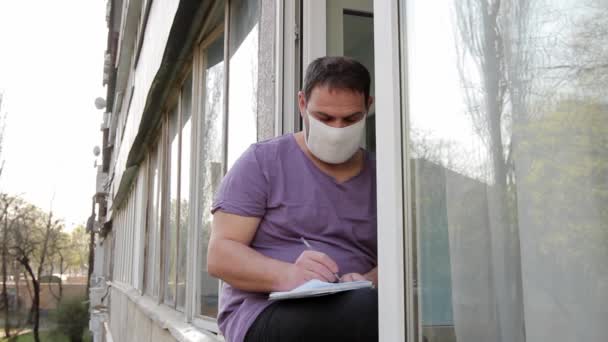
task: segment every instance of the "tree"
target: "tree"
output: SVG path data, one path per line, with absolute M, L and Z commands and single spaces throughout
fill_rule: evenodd
M 11 327 L 9 318 L 9 306 L 7 286 L 9 262 L 9 248 L 14 242 L 12 233 L 19 221 L 29 214 L 29 209 L 27 205 L 24 201 L 17 197 L 10 196 L 6 194 L 0 194 L 0 213 L 2 221 L 0 225 L 2 228 L 2 252 L 1 256 L 2 260 L 2 296 L 1 307 L 3 308 L 5 317 L 5 336 L 10 336 Z
M 4 160 L 2 157 L 1 159 L 4 136 L 5 131 L 6 115 L 2 110 L 3 93 L 0 92 L 0 176 L 1 176 L 3 168 L 4 168 Z
M 574 17 L 565 11 L 575 11 L 570 5 L 532 0 L 460 0 L 454 2 L 456 30 L 456 47 L 460 77 L 469 115 L 479 139 L 485 146 L 488 158 L 487 181 L 490 256 L 492 273 L 489 282 L 493 287 L 496 341 L 524 341 L 526 337 L 523 303 L 522 267 L 519 225 L 523 217 L 537 222 L 526 227 L 526 232 L 553 223 L 558 226 L 554 218 L 561 217 L 561 223 L 573 222 L 570 233 L 585 230 L 597 241 L 605 242 L 597 228 L 597 221 L 571 220 L 578 215 L 566 205 L 558 206 L 560 196 L 587 181 L 586 175 L 597 178 L 606 166 L 598 166 L 605 157 L 602 148 L 572 142 L 565 151 L 553 151 L 547 146 L 564 146 L 551 139 L 575 136 L 583 141 L 592 141 L 602 147 L 600 135 L 591 131 L 603 126 L 606 108 L 597 99 L 605 96 L 608 55 L 605 50 L 608 9 L 605 1 L 586 0 Z M 549 210 L 538 200 L 549 201 L 555 207 L 564 209 L 547 216 Z M 605 198 L 595 198 L 591 204 L 605 204 Z M 570 172 L 586 174 L 581 178 L 567 176 Z M 524 207 L 525 213 L 519 213 L 523 203 L 532 204 L 532 208 Z M 524 191 L 528 197 L 523 202 L 519 197 Z M 565 232 L 560 232 L 560 241 L 564 243 Z M 531 213 L 535 208 L 543 208 L 541 213 Z M 553 190 L 553 197 L 545 195 Z M 578 156 L 571 151 L 582 151 Z
M 88 269 L 89 241 L 90 239 L 85 227 L 83 225 L 79 225 L 73 229 L 69 236 L 68 248 L 64 252 L 67 264 L 67 272 L 78 274 L 83 274 Z
M 58 330 L 68 337 L 71 342 L 79 342 L 83 341 L 83 335 L 88 323 L 88 306 L 85 301 L 80 298 L 64 300 L 60 303 L 57 310 L 55 319 L 58 326 Z
M 59 289 L 59 293 L 54 293 L 53 290 L 52 282 L 48 282 L 49 291 L 58 303 L 62 300 L 63 294 L 63 280 L 62 278 L 68 267 L 68 263 L 66 255 L 71 253 L 73 251 L 70 245 L 70 236 L 66 233 L 59 230 L 52 232 L 52 236 L 49 237 L 49 252 L 48 263 L 46 266 L 47 271 L 46 274 L 52 277 L 55 273 L 56 268 L 57 266 L 60 275 L 58 285 Z
M 579 92 L 589 96 L 594 96 L 601 99 L 606 97 L 605 86 L 608 82 L 608 50 L 604 47 L 608 46 L 608 3 L 604 0 L 584 0 L 579 2 L 581 13 L 577 19 L 571 23 L 573 27 L 572 34 L 560 44 L 556 48 L 563 52 L 557 62 L 545 68 L 554 73 L 559 73 L 561 79 L 571 83 L 575 82 Z
M 456 47 L 459 60 L 459 71 L 466 98 L 468 110 L 480 139 L 486 144 L 489 158 L 488 180 L 492 186 L 488 188 L 488 210 L 492 220 L 490 225 L 492 270 L 492 284 L 496 301 L 496 338 L 501 341 L 525 341 L 521 265 L 519 233 L 517 227 L 517 196 L 512 155 L 517 142 L 511 130 L 512 124 L 528 119 L 528 97 L 530 93 L 530 75 L 532 68 L 534 32 L 531 19 L 534 1 L 520 0 L 462 0 L 455 3 L 457 32 Z
M 7 241 L 8 235 L 6 229 L 8 228 L 5 226 L 2 234 L 1 250 L 0 260 L 2 264 L 2 290 L 0 302 L 0 308 L 4 308 L 5 316 L 5 336 L 10 337 L 10 323 L 8 319 L 8 313 L 9 309 L 8 304 L 8 295 L 6 286 L 7 278 L 8 258 Z M 2 110 L 3 93 L 0 93 L 0 167 L 0 177 L 4 166 L 4 160 L 1 159 L 4 133 L 5 127 L 5 115 Z M 4 218 L 10 205 L 8 200 L 3 193 L 0 204 L 1 208 L 0 217 Z
M 11 254 L 25 269 L 33 286 L 33 298 L 31 311 L 33 324 L 33 331 L 35 342 L 40 342 L 39 332 L 40 318 L 40 278 L 43 274 L 44 268 L 48 263 L 54 242 L 63 228 L 61 221 L 54 218 L 52 210 L 48 214 L 30 204 L 23 208 L 22 214 L 11 231 L 13 238 L 13 242 L 9 249 Z

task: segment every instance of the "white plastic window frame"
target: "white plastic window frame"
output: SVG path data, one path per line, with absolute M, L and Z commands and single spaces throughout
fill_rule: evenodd
M 327 19 L 327 0 L 317 0 L 313 1 L 303 1 L 302 8 L 303 21 L 301 30 L 302 32 L 302 64 L 304 68 L 315 59 L 321 57 L 326 56 L 327 36 L 327 30 L 326 25 Z
M 374 1 L 374 18 L 383 18 L 374 22 L 375 76 L 383 82 L 376 82 L 376 111 L 383 114 L 377 116 L 376 122 L 377 166 L 377 207 L 378 227 L 384 227 L 378 230 L 379 300 L 379 341 L 414 341 L 413 329 L 413 320 L 406 321 L 406 317 L 412 317 L 412 309 L 413 287 L 405 279 L 413 279 L 410 275 L 412 269 L 409 245 L 411 243 L 405 219 L 409 214 L 404 206 L 409 193 L 406 168 L 405 141 L 401 110 L 401 90 L 400 68 L 399 13 L 397 0 Z M 302 33 L 303 45 L 302 62 L 305 66 L 316 58 L 326 55 L 327 36 L 326 35 L 327 2 L 332 0 L 303 1 L 303 14 Z
M 294 1 L 277 1 L 275 9 L 276 17 L 275 28 L 276 26 L 275 40 L 276 44 L 275 57 L 276 62 L 275 67 L 276 80 L 275 85 L 275 136 L 279 136 L 283 134 L 296 132 L 300 130 L 299 113 L 297 109 L 297 93 L 299 90 L 299 72 L 300 48 L 302 36 L 299 20 L 297 20 L 301 9 L 301 1 L 296 0 Z
M 413 264 L 413 242 L 411 224 L 410 199 L 411 197 L 407 142 L 407 107 L 406 84 L 401 78 L 407 80 L 407 62 L 401 52 L 406 48 L 406 37 L 400 36 L 400 22 L 401 16 L 398 0 L 374 1 L 374 17 L 383 19 L 374 21 L 375 76 L 380 82 L 376 82 L 376 109 L 378 114 L 376 118 L 377 170 L 377 204 L 378 226 L 383 228 L 378 231 L 379 290 L 379 340 L 384 341 L 415 341 L 417 329 L 415 327 L 417 314 L 414 307 Z

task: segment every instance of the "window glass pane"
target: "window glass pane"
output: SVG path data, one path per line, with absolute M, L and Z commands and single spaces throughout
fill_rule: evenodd
M 176 269 L 178 220 L 177 215 L 178 200 L 177 196 L 178 176 L 179 138 L 178 140 L 179 123 L 178 108 L 176 106 L 171 113 L 169 119 L 169 142 L 168 160 L 170 161 L 167 172 L 168 172 L 169 188 L 165 195 L 168 200 L 168 224 L 166 228 L 165 241 L 165 251 L 164 255 L 165 261 L 165 302 L 172 305 L 175 304 L 176 292 Z
M 158 283 L 155 276 L 157 271 L 156 266 L 156 244 L 160 222 L 158 219 L 160 208 L 160 168 L 159 149 L 161 145 L 159 143 L 150 155 L 148 179 L 149 183 L 148 194 L 147 228 L 146 233 L 146 240 L 145 279 L 145 293 L 152 296 L 158 296 Z
M 370 95 L 374 97 L 374 63 L 373 16 L 371 13 L 343 10 L 343 34 L 344 56 L 352 57 L 364 65 L 370 73 L 371 78 Z M 375 153 L 375 106 L 372 105 L 367 116 L 364 141 L 366 149 Z
M 181 122 L 181 151 L 179 217 L 179 221 L 177 273 L 177 309 L 183 309 L 185 301 L 185 296 L 187 272 L 188 233 L 190 221 L 189 218 L 190 202 L 190 170 L 192 119 L 191 121 L 192 95 L 192 74 L 183 82 L 181 97 L 181 113 L 182 117 Z
M 228 117 L 228 168 L 244 152 L 249 145 L 257 141 L 257 104 L 258 64 L 259 0 L 237 0 L 231 2 L 230 12 L 231 18 L 230 41 L 229 102 L 228 109 L 230 113 Z
M 201 228 L 199 232 L 199 256 L 197 260 L 201 260 L 198 295 L 198 313 L 203 316 L 216 317 L 218 302 L 218 280 L 207 273 L 206 263 L 207 249 L 211 228 L 212 216 L 209 209 L 212 204 L 213 198 L 222 176 L 223 152 L 222 154 L 223 136 L 224 70 L 223 54 L 224 44 L 224 38 L 222 36 L 209 46 L 205 53 L 206 68 L 203 79 L 205 96 L 202 100 L 203 115 L 202 134 L 201 163 L 200 167 L 202 188 L 199 195 L 201 208 Z
M 157 210 L 155 214 L 156 230 L 156 236 L 158 236 L 161 241 L 155 243 L 154 248 L 156 250 L 153 261 L 155 265 L 158 263 L 158 267 L 154 265 L 154 295 L 160 297 L 161 295 L 160 291 L 161 277 L 160 271 L 161 255 L 162 255 L 161 250 L 156 248 L 162 248 L 162 234 L 164 227 L 166 227 L 165 214 L 163 211 L 163 200 L 165 186 L 163 185 L 164 173 L 164 166 L 166 163 L 165 145 L 166 139 L 166 131 L 163 127 L 161 134 L 161 139 L 160 137 L 157 150 L 158 156 L 157 163 L 158 173 L 157 171 L 158 178 L 156 202 L 156 208 Z
M 327 26 L 326 45 L 326 54 L 329 56 L 345 56 L 353 58 L 358 61 L 366 67 L 370 73 L 371 78 L 370 95 L 374 97 L 374 59 L 373 0 L 326 0 L 326 22 Z M 362 139 L 362 144 L 368 151 L 375 152 L 375 106 L 371 105 L 366 121 L 365 133 Z
M 402 17 L 407 19 L 407 66 L 403 79 L 407 78 L 409 154 L 413 190 L 411 208 L 417 244 L 417 278 L 421 341 L 604 341 L 608 335 L 608 266 L 608 118 L 607 85 L 608 3 L 598 1 L 505 1 L 483 0 L 462 1 L 444 0 L 438 1 L 402 0 Z

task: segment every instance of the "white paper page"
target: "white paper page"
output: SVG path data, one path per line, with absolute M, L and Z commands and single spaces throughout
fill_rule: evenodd
M 324 295 L 345 291 L 363 288 L 369 288 L 374 287 L 370 281 L 359 281 L 339 283 L 329 283 L 314 279 L 309 281 L 290 291 L 282 292 L 274 292 L 269 295 L 269 300 L 273 300 L 295 298 L 300 298 Z

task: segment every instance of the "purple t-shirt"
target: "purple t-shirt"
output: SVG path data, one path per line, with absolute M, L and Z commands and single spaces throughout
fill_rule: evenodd
M 212 213 L 217 210 L 238 215 L 261 218 L 258 229 L 251 243 L 251 247 L 262 254 L 275 259 L 293 263 L 305 249 L 299 237 L 303 237 L 317 250 L 325 253 L 338 263 L 340 274 L 355 272 L 363 274 L 374 268 L 377 264 L 376 197 L 375 160 L 366 153 L 364 169 L 357 175 L 344 183 L 338 183 L 330 176 L 319 170 L 300 148 L 292 133 L 274 139 L 252 145 L 236 162 L 224 178 L 212 207 Z M 229 342 L 242 342 L 249 328 L 259 314 L 270 304 L 267 293 L 257 293 L 242 291 L 224 283 L 220 301 L 218 320 L 220 329 Z

